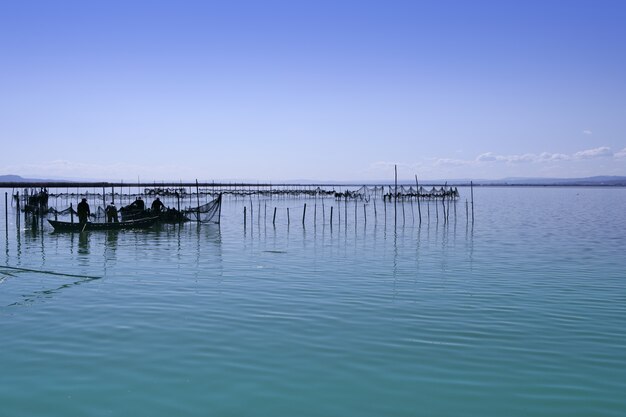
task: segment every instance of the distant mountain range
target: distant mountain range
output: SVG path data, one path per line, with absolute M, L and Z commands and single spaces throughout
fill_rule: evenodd
M 440 185 L 446 183 L 453 186 L 470 185 L 470 182 L 478 186 L 626 186 L 626 176 L 593 176 L 595 177 L 573 178 L 561 178 L 513 177 L 501 179 L 474 179 L 420 180 L 419 185 Z M 324 184 L 361 185 L 366 184 L 391 185 L 395 184 L 393 180 L 365 181 L 324 181 L 300 180 L 290 180 L 283 183 L 288 184 Z M 398 185 L 415 185 L 415 180 L 402 180 L 398 179 Z
M 24 178 L 20 176 L 16 175 L 0 175 L 0 182 L 8 183 L 31 182 L 59 182 L 59 180 L 45 179 L 40 179 Z
M 514 177 L 495 180 L 481 179 L 471 179 L 428 180 L 420 181 L 420 185 L 425 185 L 444 184 L 461 186 L 462 185 L 469 185 L 470 181 L 477 186 L 626 186 L 626 176 L 592 176 L 594 177 L 574 178 L 534 178 Z M 297 184 L 358 185 L 369 184 L 390 185 L 394 182 L 388 180 L 380 181 L 326 181 L 304 180 L 275 181 L 241 180 L 215 181 L 215 182 L 232 183 L 249 183 L 254 184 L 263 182 L 277 184 Z M 0 184 L 7 186 L 19 183 L 86 183 L 97 181 L 46 179 L 40 179 L 26 178 L 16 175 L 0 175 Z M 414 181 L 400 180 L 397 183 L 405 185 L 413 185 Z M 167 183 L 167 181 L 159 181 L 159 183 Z M 145 182 L 149 184 L 152 182 Z
M 473 180 L 474 184 L 487 185 L 537 185 L 541 186 L 545 185 L 556 186 L 626 186 L 626 177 L 622 176 L 592 176 L 594 177 L 574 178 L 508 178 L 497 180 Z

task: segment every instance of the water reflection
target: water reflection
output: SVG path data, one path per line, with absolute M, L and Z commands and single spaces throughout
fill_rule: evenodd
M 105 239 L 105 249 L 108 254 L 109 252 L 114 254 L 117 248 L 118 243 L 118 239 L 120 231 L 118 230 L 110 230 L 106 232 Z
M 437 203 L 413 204 L 409 201 L 397 205 L 386 203 L 375 208 L 373 203 L 366 204 L 351 202 L 347 204 L 343 201 L 335 202 L 332 224 L 330 220 L 330 205 L 318 211 L 315 203 L 307 205 L 306 222 L 302 224 L 302 206 L 289 201 L 278 207 L 276 224 L 273 217 L 275 207 L 255 202 L 249 207 L 247 227 L 243 228 L 241 205 L 231 207 L 223 227 L 229 248 L 236 247 L 241 243 L 245 252 L 283 251 L 290 246 L 303 250 L 303 257 L 312 256 L 316 267 L 324 261 L 339 262 L 356 257 L 373 269 L 380 267 L 401 289 L 407 278 L 414 282 L 420 269 L 424 271 L 433 265 L 440 271 L 450 273 L 456 265 L 453 255 L 458 254 L 457 247 L 464 248 L 471 265 L 473 253 L 473 230 L 471 222 L 466 221 L 466 232 L 464 237 L 461 223 L 457 232 L 457 221 L 464 222 L 462 205 L 458 214 L 455 205 L 439 210 Z M 26 262 L 37 261 L 40 248 L 42 263 L 74 268 L 78 267 L 84 271 L 94 270 L 106 277 L 117 277 L 136 270 L 138 276 L 147 271 L 152 275 L 156 267 L 162 275 L 182 272 L 199 277 L 207 275 L 207 271 L 222 271 L 222 231 L 219 226 L 193 223 L 178 225 L 160 225 L 144 231 L 110 231 L 60 234 L 50 233 L 51 227 L 42 229 L 40 223 L 35 223 L 18 232 L 16 242 L 6 242 L 7 263 L 15 261 L 8 256 L 16 245 Z M 287 220 L 285 204 L 291 207 L 291 221 Z M 432 218 L 428 217 L 431 204 L 434 211 Z
M 10 251 L 9 248 L 9 238 L 8 227 L 5 231 L 5 253 L 6 259 L 5 263 L 8 264 L 9 262 Z
M 182 225 L 162 225 L 151 230 L 86 232 L 80 233 L 55 233 L 51 229 L 42 231 L 41 227 L 18 230 L 15 243 L 5 239 L 6 267 L 23 267 L 33 269 L 17 272 L 0 268 L 0 279 L 20 291 L 12 296 L 6 291 L 3 305 L 23 305 L 52 297 L 63 289 L 76 286 L 94 279 L 94 276 L 115 278 L 112 283 L 120 277 L 125 278 L 139 276 L 160 269 L 161 273 L 171 277 L 184 272 L 199 280 L 208 276 L 223 277 L 222 238 L 220 226 L 211 224 L 186 224 Z M 86 277 L 66 283 L 50 285 L 50 280 L 17 279 L 13 281 L 13 276 L 36 277 L 40 273 L 50 273 L 48 271 L 58 271 L 57 275 L 71 276 L 76 273 Z M 13 247 L 17 247 L 18 256 L 9 256 Z M 33 290 L 32 285 L 39 287 Z M 21 298 L 15 302 L 15 297 Z
M 89 232 L 80 232 L 82 233 L 78 233 L 78 253 L 82 255 L 88 255 L 89 253 L 89 249 L 90 237 L 91 233 Z

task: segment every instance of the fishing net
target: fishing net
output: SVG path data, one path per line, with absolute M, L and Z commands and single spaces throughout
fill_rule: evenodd
M 49 207 L 46 214 L 53 215 L 56 217 L 61 216 L 61 217 L 66 216 L 78 216 L 78 213 L 72 206 L 62 210 L 59 210 L 53 207 Z M 101 207 L 97 207 L 96 211 L 92 211 L 89 217 L 95 220 L 100 220 L 106 218 L 105 211 Z
M 418 198 L 427 200 L 448 199 L 459 199 L 459 194 L 458 189 L 454 187 L 443 186 L 439 188 L 432 186 L 431 190 L 426 189 L 422 186 L 417 187 L 412 186 L 398 185 L 397 188 L 395 186 L 389 186 L 389 193 L 384 195 L 388 198 L 390 198 L 396 195 L 396 188 L 397 190 L 397 197 L 402 198 L 406 197 L 411 198 Z
M 100 206 L 98 206 L 96 210 L 91 212 L 91 217 L 96 219 L 99 221 L 104 221 L 105 218 L 106 220 L 106 209 L 105 209 Z
M 221 204 L 222 200 L 222 194 L 220 193 L 217 198 L 216 198 L 210 202 L 195 208 L 191 208 L 183 210 L 183 214 L 188 217 L 192 221 L 196 221 L 200 223 L 220 223 Z
M 69 215 L 72 214 L 76 215 L 78 214 L 74 208 L 73 207 L 69 207 L 65 209 L 61 210 L 58 210 L 52 207 L 51 206 L 48 210 L 49 213 L 61 216 Z

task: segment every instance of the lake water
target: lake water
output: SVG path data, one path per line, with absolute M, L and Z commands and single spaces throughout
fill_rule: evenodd
M 58 234 L 23 223 L 17 231 L 14 212 L 9 215 L 9 229 L 0 223 L 0 416 L 625 416 L 626 404 L 626 188 L 475 188 L 475 224 L 466 220 L 465 203 L 470 191 L 462 188 L 455 217 L 452 207 L 448 224 L 431 203 L 429 220 L 423 203 L 421 227 L 416 204 L 399 206 L 394 228 L 393 205 L 387 205 L 387 219 L 380 199 L 374 220 L 373 203 L 357 205 L 357 222 L 353 203 L 338 208 L 334 199 L 315 200 L 307 199 L 252 200 L 252 221 L 243 226 L 243 200 L 224 199 L 221 226 L 187 224 L 139 231 Z M 333 228 L 329 226 L 329 206 L 334 206 Z M 308 205 L 304 228 L 301 221 L 304 202 Z M 273 206 L 278 206 L 276 226 L 272 226 Z M 291 208 L 288 226 L 285 208 Z M 78 276 L 51 275 L 44 271 Z

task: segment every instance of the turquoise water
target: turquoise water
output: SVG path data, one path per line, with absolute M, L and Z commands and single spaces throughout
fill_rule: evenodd
M 429 221 L 423 205 L 421 228 L 416 205 L 405 204 L 394 229 L 392 206 L 388 205 L 386 222 L 380 199 L 375 220 L 372 202 L 366 206 L 367 222 L 360 202 L 355 223 L 353 203 L 338 210 L 334 199 L 318 200 L 252 200 L 253 220 L 243 227 L 243 200 L 225 200 L 221 226 L 166 226 L 153 230 L 59 235 L 21 223 L 19 232 L 12 214 L 8 231 L 0 224 L 0 265 L 84 276 L 74 277 L 0 268 L 0 414 L 4 416 L 285 416 L 624 416 L 626 410 L 626 189 L 564 188 L 475 188 L 475 224 L 465 218 L 466 189 L 446 225 L 432 204 Z M 334 226 L 329 227 L 329 205 L 334 205 Z M 279 206 L 275 228 L 272 223 L 273 206 Z M 307 218 L 302 226 L 303 203 L 307 202 Z

